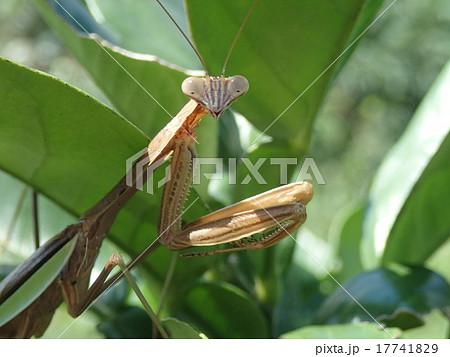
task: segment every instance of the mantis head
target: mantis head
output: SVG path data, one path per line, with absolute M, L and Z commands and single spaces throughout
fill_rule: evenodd
M 249 88 L 248 80 L 244 77 L 239 75 L 225 78 L 224 74 L 232 51 L 242 31 L 258 1 L 254 0 L 229 49 L 222 70 L 221 75 L 217 77 L 210 77 L 206 64 L 200 53 L 189 38 L 171 15 L 163 5 L 160 0 L 156 0 L 186 40 L 200 61 L 205 71 L 206 75 L 204 78 L 190 77 L 184 80 L 181 87 L 184 94 L 188 97 L 194 100 L 209 112 L 213 118 L 217 118 L 222 115 L 225 110 L 238 98 L 245 94 Z
M 182 92 L 188 97 L 194 100 L 208 110 L 213 118 L 217 118 L 222 115 L 225 110 L 237 99 L 243 95 L 248 91 L 249 87 L 248 81 L 245 77 L 238 75 L 226 78 L 222 75 L 218 77 L 213 77 L 207 76 L 203 78 L 194 77 L 190 77 L 184 80 L 182 84 Z
M 189 38 L 171 15 L 163 5 L 160 0 L 156 0 L 186 40 L 200 61 L 205 71 L 206 75 L 204 78 L 190 77 L 184 80 L 181 87 L 184 94 L 188 97 L 194 100 L 209 112 L 213 118 L 217 118 L 222 115 L 225 110 L 238 98 L 246 93 L 249 88 L 248 80 L 244 77 L 239 75 L 225 78 L 224 74 L 232 51 L 242 31 L 258 1 L 254 0 L 252 5 L 238 31 L 227 53 L 223 68 L 220 76 L 216 77 L 210 77 L 206 64 L 200 53 Z

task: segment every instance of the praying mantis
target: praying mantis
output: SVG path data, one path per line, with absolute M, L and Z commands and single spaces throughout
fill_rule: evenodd
M 182 209 L 192 178 L 192 163 L 197 154 L 195 147 L 196 129 L 203 116 L 209 114 L 216 119 L 236 100 L 245 94 L 249 87 L 248 81 L 242 76 L 225 77 L 225 69 L 230 53 L 252 10 L 256 4 L 255 0 L 234 40 L 226 59 L 222 73 L 217 77 L 210 76 L 205 65 L 206 76 L 202 78 L 190 77 L 183 82 L 182 91 L 191 99 L 172 120 L 155 136 L 138 162 L 144 167 L 135 165 L 125 177 L 95 205 L 84 213 L 78 222 L 70 225 L 37 250 L 34 254 L 0 283 L 0 305 L 6 303 L 28 279 L 44 266 L 47 261 L 69 243 L 73 243 L 73 250 L 61 272 L 44 290 L 37 299 L 17 315 L 0 327 L 0 337 L 10 337 L 27 338 L 33 336 L 41 336 L 49 324 L 56 308 L 65 300 L 69 314 L 75 317 L 84 312 L 97 297 L 117 280 L 113 278 L 106 280 L 117 264 L 125 271 L 136 265 L 159 244 L 175 251 L 196 247 L 214 246 L 226 243 L 232 247 L 202 252 L 185 253 L 184 256 L 201 256 L 229 252 L 264 249 L 275 244 L 295 231 L 306 221 L 306 204 L 311 200 L 313 193 L 312 185 L 304 182 L 282 186 L 234 204 L 200 218 L 182 227 L 181 222 Z M 118 255 L 114 254 L 108 261 L 97 279 L 89 286 L 90 275 L 102 242 L 120 211 L 155 169 L 163 162 L 170 159 L 172 178 L 164 185 L 158 227 L 159 241 L 126 268 Z M 188 40 L 203 64 L 200 54 Z M 165 11 L 164 6 L 157 0 Z

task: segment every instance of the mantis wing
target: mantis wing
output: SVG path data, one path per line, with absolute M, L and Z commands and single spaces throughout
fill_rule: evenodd
M 32 302 L 38 298 L 57 277 L 71 255 L 75 246 L 76 236 L 67 236 L 65 237 L 57 236 L 38 249 L 32 256 L 19 266 L 6 278 L 0 283 L 0 327 L 8 322 L 29 306 Z

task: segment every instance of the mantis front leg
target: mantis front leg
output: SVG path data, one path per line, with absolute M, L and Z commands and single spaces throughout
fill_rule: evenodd
M 312 185 L 306 182 L 294 183 L 280 187 L 242 201 L 207 215 L 181 228 L 181 214 L 192 176 L 192 161 L 196 154 L 193 139 L 187 137 L 185 141 L 181 141 L 174 149 L 171 165 L 171 180 L 167 182 L 164 189 L 159 223 L 160 239 L 161 243 L 171 250 L 181 250 L 193 247 L 210 246 L 227 243 L 232 246 L 227 249 L 222 249 L 199 253 L 188 253 L 181 256 L 202 256 L 234 251 L 263 249 L 275 244 L 298 229 L 306 221 L 306 204 L 311 200 L 313 193 Z
M 161 243 L 170 249 L 171 243 L 181 231 L 181 216 L 183 207 L 190 185 L 192 178 L 192 170 L 193 160 L 196 155 L 194 140 L 191 136 L 182 134 L 176 139 L 170 166 L 170 171 L 171 177 L 164 187 L 160 210 L 160 214 L 158 226 Z

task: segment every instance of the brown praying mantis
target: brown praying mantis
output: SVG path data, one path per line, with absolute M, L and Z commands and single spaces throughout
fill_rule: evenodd
M 236 100 L 247 92 L 249 87 L 248 81 L 242 76 L 225 77 L 225 68 L 232 49 L 257 1 L 255 0 L 232 44 L 219 77 L 210 76 L 200 55 L 188 38 L 184 35 L 204 66 L 206 74 L 204 78 L 187 78 L 182 85 L 182 91 L 191 99 L 172 120 L 155 136 L 138 162 L 141 166 L 135 165 L 125 177 L 95 205 L 84 213 L 78 222 L 70 225 L 42 246 L 29 258 L 0 283 L 0 306 L 7 303 L 14 294 L 20 294 L 20 287 L 42 268 L 49 259 L 71 243 L 72 251 L 60 272 L 31 304 L 0 326 L 0 338 L 28 338 L 32 336 L 41 336 L 48 326 L 57 307 L 65 300 L 70 315 L 76 317 L 85 311 L 93 301 L 115 282 L 116 278 L 106 279 L 117 264 L 126 272 L 137 264 L 159 244 L 155 244 L 126 267 L 116 253 L 110 258 L 96 280 L 89 286 L 90 275 L 102 242 L 120 211 L 145 181 L 160 164 L 170 158 L 171 179 L 164 185 L 158 226 L 159 236 L 158 242 L 171 250 L 182 250 L 193 247 L 212 246 L 227 243 L 232 247 L 197 253 L 187 253 L 183 256 L 199 256 L 238 251 L 263 249 L 273 245 L 294 232 L 306 219 L 305 205 L 311 200 L 313 192 L 311 185 L 305 182 L 290 184 L 263 193 L 209 214 L 182 227 L 181 222 L 182 209 L 192 178 L 192 163 L 196 156 L 195 141 L 196 135 L 195 130 L 203 116 L 208 113 L 216 119 Z M 177 26 L 175 21 L 160 2 L 156 0 Z M 164 330 L 159 331 L 166 337 Z

